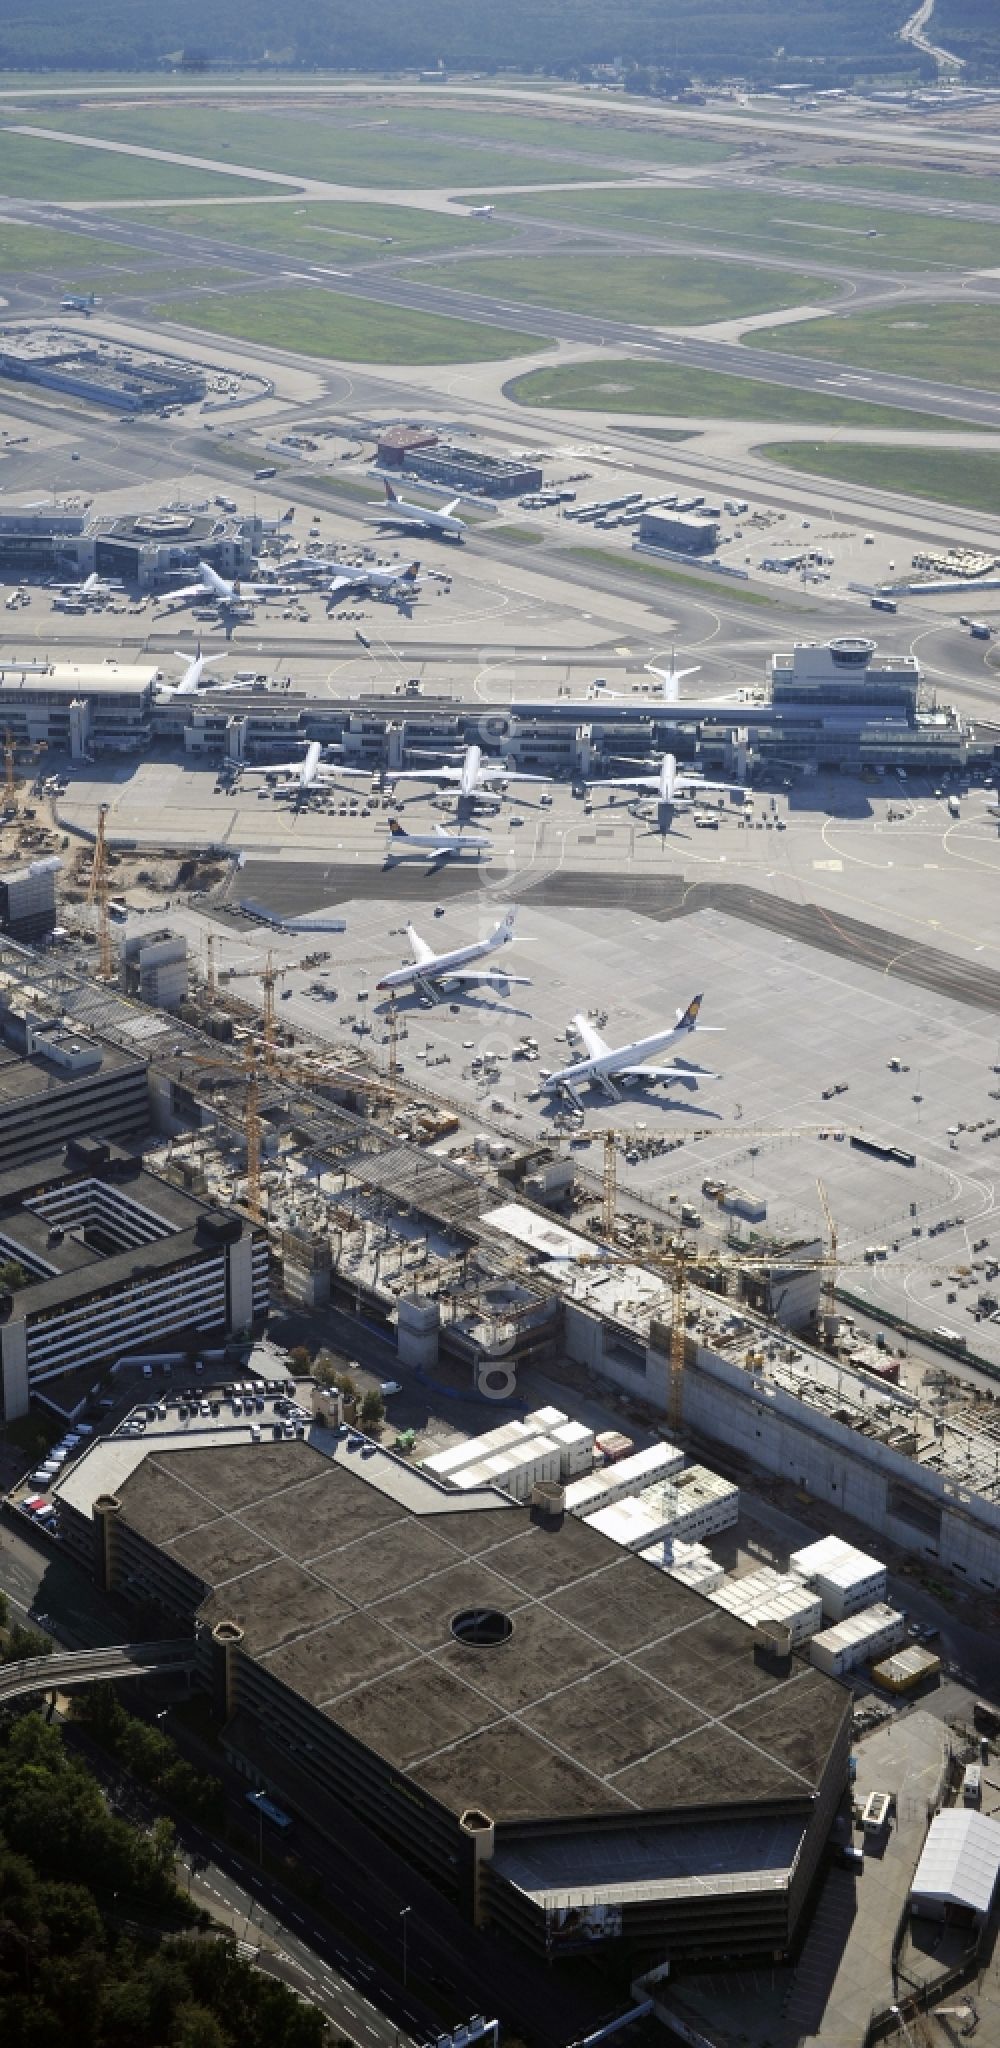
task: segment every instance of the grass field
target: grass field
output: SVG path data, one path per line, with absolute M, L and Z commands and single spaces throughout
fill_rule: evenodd
M 166 267 L 153 267 L 136 272 L 135 266 L 122 264 L 119 250 L 119 268 L 115 274 L 102 273 L 102 287 L 105 298 L 121 295 L 146 297 L 154 293 L 179 293 L 191 290 L 214 290 L 223 285 L 252 280 L 247 272 L 219 265 L 208 266 L 195 264 Z
M 2 222 L 0 226 L 0 274 L 30 271 L 56 271 L 61 279 L 69 277 L 73 266 L 86 267 L 112 263 L 120 265 L 129 260 L 129 251 L 114 243 L 43 228 Z
M 682 131 L 672 135 L 652 126 L 628 125 L 619 118 L 581 119 L 560 113 L 557 105 L 533 115 L 484 111 L 470 107 L 416 107 L 405 101 L 387 109 L 393 130 L 405 129 L 423 135 L 435 134 L 449 139 L 468 138 L 508 147 L 531 147 L 586 156 L 599 165 L 616 160 L 640 165 L 709 164 L 723 160 L 733 153 L 731 147 L 694 138 Z
M 214 333 L 333 360 L 369 364 L 423 364 L 497 360 L 536 351 L 549 345 L 546 341 L 493 326 L 440 318 L 304 287 L 277 295 L 253 294 L 199 298 L 157 306 L 157 316 Z
M 269 189 L 244 178 L 224 176 L 146 159 L 119 155 L 15 133 L 0 128 L 0 191 L 9 196 L 52 199 L 155 198 L 210 196 L 225 193 L 233 196 Z M 61 116 L 43 125 L 64 126 Z
M 294 202 L 287 204 L 247 204 L 197 207 L 156 206 L 139 217 L 150 225 L 211 238 L 236 249 L 258 249 L 336 266 L 349 259 L 366 261 L 480 246 L 486 241 L 507 240 L 514 231 L 495 221 L 472 220 L 458 213 L 453 217 L 418 208 L 363 202 Z
M 936 416 L 766 383 L 727 374 L 663 364 L 598 359 L 533 371 L 514 379 L 506 388 L 508 396 L 525 405 L 576 409 L 613 414 L 660 414 L 667 417 L 816 424 L 902 431 L 957 431 L 962 424 Z
M 839 442 L 769 444 L 760 451 L 771 459 L 799 471 L 995 514 L 1000 503 L 1000 440 L 995 455 L 976 451 L 903 449 L 881 444 L 852 445 Z
M 752 346 L 791 352 L 864 369 L 887 369 L 894 373 L 989 389 L 1000 389 L 1000 305 L 963 300 L 961 304 L 911 301 L 895 307 L 873 309 L 839 319 L 820 319 L 754 332 Z
M 956 171 L 927 172 L 880 163 L 843 166 L 797 165 L 795 175 L 814 179 L 818 183 L 900 192 L 909 196 L 994 205 L 1000 205 L 1000 178 L 966 175 Z
M 44 124 L 71 132 L 169 150 L 290 175 L 307 175 L 357 187 L 428 188 L 452 184 L 536 184 L 550 174 L 554 183 L 617 175 L 602 163 L 574 162 L 571 155 L 549 169 L 540 159 L 492 142 L 453 143 L 391 125 L 388 110 L 359 106 L 320 111 L 307 105 L 281 110 L 237 112 L 210 106 L 171 106 L 116 107 L 56 116 Z M 539 123 L 539 138 L 547 136 L 546 124 Z
M 682 256 L 588 253 L 547 253 L 538 257 L 469 258 L 458 265 L 424 266 L 420 281 L 495 296 L 528 305 L 663 325 L 691 325 L 821 302 L 836 295 L 834 282 L 794 272 Z
M 556 222 L 698 239 L 702 251 L 714 244 L 792 256 L 806 267 L 829 258 L 877 273 L 893 269 L 974 268 L 995 265 L 999 234 L 991 224 L 880 210 L 865 202 L 794 199 L 781 193 L 682 187 L 511 195 L 504 202 L 504 210 Z
M 711 572 L 693 574 L 649 558 L 617 552 L 613 550 L 582 547 L 571 547 L 562 551 L 577 560 L 625 574 L 670 581 L 697 590 L 718 590 L 709 580 Z M 732 595 L 739 603 L 757 606 L 773 606 L 779 601 L 766 594 L 748 588 L 737 580 L 733 580 Z

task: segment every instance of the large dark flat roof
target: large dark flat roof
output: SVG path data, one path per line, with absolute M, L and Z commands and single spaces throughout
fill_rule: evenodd
M 749 1628 L 570 1516 L 555 1530 L 533 1522 L 529 1510 L 488 1494 L 462 1512 L 440 1512 L 437 1489 L 412 1472 L 394 1493 L 389 1461 L 330 1458 L 304 1442 L 214 1450 L 152 1450 L 120 1490 L 126 1519 L 211 1588 L 198 1614 L 204 1623 L 235 1619 L 245 1630 L 245 1647 L 262 1665 L 454 1813 L 479 1806 L 504 1824 L 553 1817 L 573 1824 L 595 1814 L 631 1822 L 648 1812 L 708 1814 L 714 1809 L 808 1810 L 850 1702 L 844 1689 L 798 1661 L 784 1678 L 756 1664 Z M 495 1647 L 471 1647 L 452 1636 L 452 1617 L 469 1608 L 496 1608 L 513 1622 L 509 1640 Z

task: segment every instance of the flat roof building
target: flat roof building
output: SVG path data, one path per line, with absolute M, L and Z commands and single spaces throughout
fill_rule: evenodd
M 983 1926 L 989 1918 L 1000 1877 L 1000 1823 L 984 1814 L 964 1807 L 942 1811 L 932 1819 L 910 1891 L 910 1907 L 914 1914 L 964 1925 Z
M 402 466 L 406 473 L 421 480 L 436 482 L 462 492 L 499 499 L 513 497 L 538 490 L 542 486 L 543 472 L 540 464 L 493 456 L 483 450 L 458 447 L 439 442 L 432 446 L 420 445 L 407 447 Z
M 642 545 L 698 555 L 713 554 L 718 546 L 720 529 L 718 520 L 696 513 L 686 514 L 665 509 L 643 512 L 640 519 L 638 539 Z
M 122 1596 L 160 1605 L 167 1629 L 197 1631 L 202 1682 L 211 1688 L 227 1754 L 249 1781 L 322 1826 L 353 1810 L 500 1937 L 551 1957 L 604 1942 L 631 1958 L 785 1954 L 795 1934 L 848 1772 L 851 1696 L 797 1659 L 782 1673 L 764 1666 L 741 1624 L 567 1514 L 549 1519 L 489 1488 L 461 1497 L 381 1448 L 315 1429 L 311 1441 L 186 1450 L 159 1437 L 144 1445 L 95 1444 L 53 1489 L 73 1549 L 87 1545 L 103 1583 Z
M 825 1618 L 835 1622 L 885 1599 L 887 1586 L 887 1567 L 878 1560 L 858 1550 L 837 1536 L 830 1535 L 792 1554 L 789 1560 L 789 1570 L 814 1587 L 821 1597 Z
M 56 881 L 63 864 L 57 856 L 49 856 L 18 867 L 10 868 L 0 875 L 0 929 L 21 942 L 31 942 L 52 932 L 56 922 Z
M 32 1009 L 5 1004 L 0 1007 L 0 1161 L 21 1166 L 57 1151 L 72 1139 L 100 1137 L 119 1142 L 141 1138 L 150 1128 L 150 1110 L 146 1060 L 125 1052 L 108 1040 L 53 1017 L 38 1016 Z
M 236 1215 L 211 1208 L 145 1170 L 140 1159 L 107 1142 L 81 1137 L 55 1153 L 0 1174 L 0 1251 L 24 1272 L 25 1282 L 0 1301 L 0 1387 L 3 1418 L 9 1420 L 27 1412 L 29 1396 L 67 1373 L 101 1367 L 174 1336 L 186 1345 L 204 1335 L 243 1333 L 265 1314 L 268 1301 L 267 1239 Z

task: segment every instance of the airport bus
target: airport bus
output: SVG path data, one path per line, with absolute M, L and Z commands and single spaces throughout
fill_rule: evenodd
M 292 1825 L 292 1818 L 281 1809 L 262 1791 L 246 1793 L 247 1803 L 264 1819 L 268 1820 L 271 1824 L 282 1832 L 287 1831 Z

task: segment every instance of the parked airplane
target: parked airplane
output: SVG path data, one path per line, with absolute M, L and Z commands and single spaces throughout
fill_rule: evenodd
M 292 586 L 285 582 L 250 583 L 239 578 L 227 579 L 222 577 L 206 562 L 198 562 L 199 581 L 194 584 L 165 592 L 161 601 L 167 606 L 200 600 L 205 600 L 225 606 L 274 598 L 285 594 Z
M 676 1041 L 685 1039 L 695 1032 L 722 1029 L 698 1024 L 698 1017 L 704 996 L 696 995 L 683 1012 L 678 1011 L 674 1025 L 618 1048 L 611 1048 L 585 1016 L 578 1014 L 571 1021 L 587 1048 L 585 1057 L 550 1075 L 541 1085 L 547 1095 L 565 1095 L 581 1109 L 580 1089 L 591 1082 L 598 1084 L 612 1100 L 621 1100 L 621 1091 L 615 1082 L 718 1079 L 717 1075 L 688 1064 L 673 1068 L 649 1063 L 651 1058 Z
M 459 540 L 466 529 L 466 522 L 455 516 L 455 509 L 461 502 L 461 493 L 444 507 L 439 509 L 408 502 L 400 498 L 389 481 L 384 480 L 385 505 L 378 505 L 378 501 L 372 501 L 378 508 L 380 516 L 367 522 L 373 524 L 390 524 L 411 527 Z
M 679 684 L 689 676 L 700 672 L 700 667 L 696 666 L 682 670 L 677 670 L 675 664 L 675 653 L 671 649 L 671 659 L 669 668 L 662 668 L 652 664 L 644 664 L 645 672 L 653 675 L 660 679 L 662 686 L 662 701 L 675 704 L 679 699 Z M 594 692 L 594 701 L 607 700 L 616 701 L 621 693 L 605 688 Z
M 466 748 L 460 765 L 430 767 L 425 770 L 414 768 L 394 772 L 386 779 L 394 784 L 401 779 L 414 779 L 431 782 L 437 781 L 455 786 L 460 797 L 467 799 L 480 794 L 491 794 L 491 785 L 500 784 L 501 788 L 509 782 L 547 783 L 551 778 L 541 775 L 511 770 L 501 763 L 484 760 L 479 746 L 474 744 Z
M 389 819 L 390 843 L 387 852 L 387 859 L 393 859 L 409 853 L 431 853 L 439 857 L 447 857 L 469 851 L 479 854 L 492 851 L 492 841 L 487 834 L 457 830 L 453 831 L 437 823 L 427 833 L 410 833 L 398 819 Z
M 703 793 L 742 789 L 740 784 L 707 780 L 693 771 L 679 771 L 675 755 L 667 753 L 661 757 L 656 772 L 621 778 L 606 778 L 599 782 L 588 782 L 588 788 L 625 788 L 655 796 L 660 804 L 682 809 L 691 808 L 697 803 Z
M 261 764 L 243 770 L 244 775 L 262 775 L 269 778 L 279 777 L 298 799 L 341 779 L 359 778 L 370 782 L 373 774 L 369 769 L 350 768 L 331 763 L 323 764 L 323 749 L 320 741 L 311 741 L 302 759 L 290 762 Z
M 515 912 L 512 908 L 485 939 L 438 955 L 421 939 L 411 924 L 405 929 L 413 956 L 413 963 L 390 971 L 375 984 L 379 990 L 393 990 L 410 987 L 435 1001 L 443 991 L 451 986 L 484 985 L 500 988 L 507 984 L 530 985 L 529 978 L 510 974 L 501 967 L 478 969 L 473 964 L 514 941 Z
M 180 650 L 174 650 L 176 658 L 186 665 L 179 681 L 172 685 L 160 680 L 155 685 L 158 696 L 164 700 L 198 693 L 205 668 L 226 658 L 222 655 L 207 657 L 203 656 L 199 642 L 193 659 Z M 215 691 L 245 690 L 245 683 L 231 682 L 211 685 Z
M 333 572 L 333 579 L 325 588 L 326 601 L 330 604 L 348 591 L 360 591 L 389 598 L 406 600 L 416 595 L 424 582 L 419 577 L 419 562 L 415 561 L 404 567 L 354 567 L 334 561 L 320 565 L 323 572 Z
M 66 582 L 57 582 L 48 586 L 60 593 L 76 596 L 107 596 L 121 593 L 125 586 L 120 578 L 103 578 L 95 571 L 87 575 L 82 581 Z

